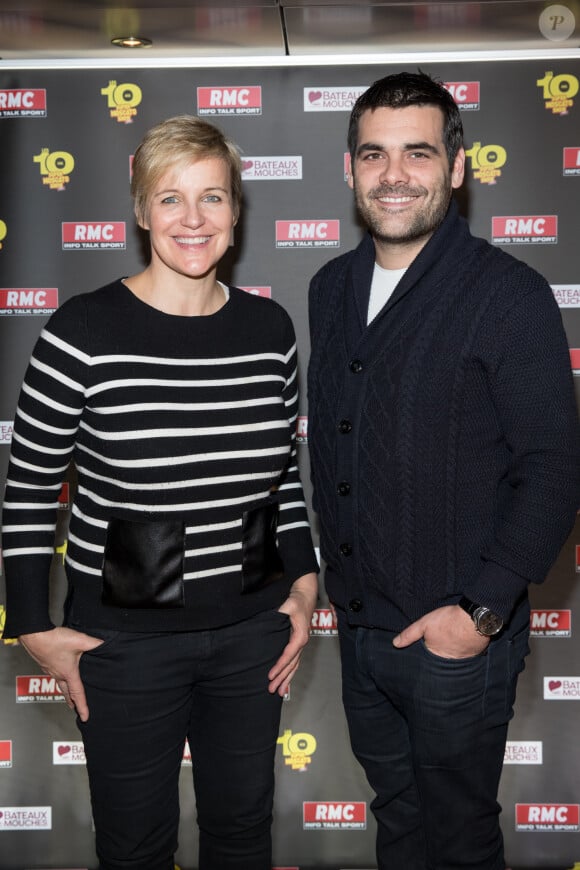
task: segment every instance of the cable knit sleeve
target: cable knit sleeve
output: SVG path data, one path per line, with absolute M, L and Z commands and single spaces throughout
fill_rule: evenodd
M 496 520 L 495 535 L 483 554 L 484 562 L 480 575 L 464 594 L 498 612 L 506 619 L 529 582 L 542 582 L 571 531 L 580 502 L 580 434 L 568 345 L 560 314 L 549 285 L 537 276 L 536 286 L 524 295 L 518 292 L 519 272 L 511 276 L 513 298 L 518 299 L 504 319 L 500 331 L 489 335 L 488 387 L 502 433 L 512 458 Z

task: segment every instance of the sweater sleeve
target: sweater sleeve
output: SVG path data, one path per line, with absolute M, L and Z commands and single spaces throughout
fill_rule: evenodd
M 84 304 L 79 296 L 56 311 L 41 333 L 33 351 L 22 385 L 15 417 L 2 518 L 2 547 L 6 581 L 6 620 L 3 637 L 14 637 L 26 633 L 48 630 L 53 627 L 49 614 L 49 574 L 54 551 L 58 498 L 72 454 L 84 402 L 85 383 L 89 360 L 86 352 Z
M 483 567 L 475 583 L 462 591 L 468 598 L 489 607 L 507 620 L 529 582 L 539 583 L 543 581 L 572 529 L 580 502 L 580 433 L 568 345 L 560 314 L 549 285 L 539 275 L 535 288 L 514 305 L 493 340 L 494 350 L 488 366 L 488 386 L 497 415 L 499 426 L 512 457 L 509 473 L 498 508 L 494 537 L 483 554 Z M 512 290 L 517 297 L 518 277 Z
M 288 579 L 292 581 L 310 572 L 318 573 L 319 568 L 313 546 L 306 505 L 297 461 L 296 430 L 299 403 L 297 365 L 297 348 L 294 329 L 289 317 L 286 317 L 284 331 L 285 361 L 285 382 L 283 388 L 283 396 L 290 430 L 291 450 L 288 462 L 280 480 L 278 491 L 280 510 L 278 528 L 278 545 Z

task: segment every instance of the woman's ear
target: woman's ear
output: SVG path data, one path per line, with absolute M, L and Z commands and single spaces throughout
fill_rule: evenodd
M 148 231 L 149 229 L 148 221 L 145 215 L 139 206 L 135 205 L 134 209 L 134 213 L 136 221 L 138 226 L 144 230 Z

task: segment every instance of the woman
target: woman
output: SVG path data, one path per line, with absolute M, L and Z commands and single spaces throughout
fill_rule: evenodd
M 178 778 L 186 736 L 191 750 L 200 836 L 199 870 L 270 870 L 273 769 L 282 698 L 297 667 L 317 596 L 317 569 L 296 462 L 294 432 L 297 409 L 296 348 L 292 321 L 279 305 L 217 282 L 216 269 L 228 246 L 241 206 L 241 173 L 239 151 L 213 125 L 184 114 L 151 128 L 134 155 L 132 189 L 137 221 L 150 235 L 151 261 L 142 272 L 69 300 L 51 317 L 38 342 L 26 374 L 16 416 L 3 519 L 3 548 L 7 586 L 6 637 L 17 637 L 44 670 L 54 676 L 70 708 L 76 709 L 86 753 L 100 869 L 173 870 L 179 817 Z M 66 563 L 68 590 L 63 626 L 54 627 L 48 613 L 48 573 L 53 552 L 57 497 L 71 457 L 77 468 L 78 489 L 71 516 Z

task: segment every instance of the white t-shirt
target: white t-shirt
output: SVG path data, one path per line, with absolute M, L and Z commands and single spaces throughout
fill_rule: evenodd
M 367 325 L 370 324 L 389 299 L 398 283 L 405 272 L 406 268 L 395 270 L 384 269 L 375 262 L 371 288 L 367 317 Z

